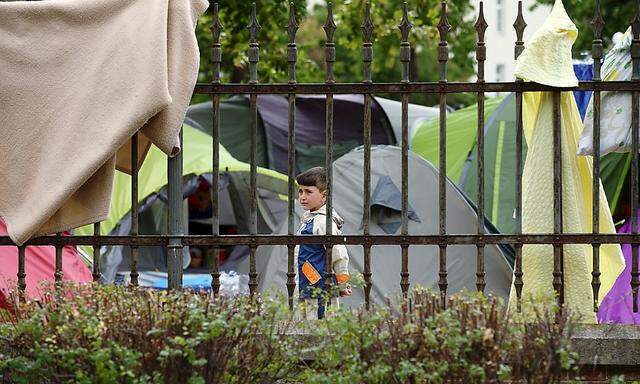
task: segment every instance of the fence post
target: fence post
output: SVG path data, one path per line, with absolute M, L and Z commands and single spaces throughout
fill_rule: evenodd
M 168 204 L 169 208 L 168 217 L 168 230 L 169 234 L 167 254 L 168 253 L 167 263 L 168 271 L 168 290 L 174 290 L 182 287 L 182 272 L 183 260 L 182 253 L 183 249 L 181 239 L 176 236 L 181 236 L 183 231 L 182 220 L 182 202 L 183 198 L 182 187 L 182 179 L 183 157 L 182 150 L 177 156 L 168 158 Z M 182 147 L 182 129 L 180 132 L 180 142 Z

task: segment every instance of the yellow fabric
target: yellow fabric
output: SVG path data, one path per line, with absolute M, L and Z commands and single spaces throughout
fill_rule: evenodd
M 515 72 L 517 77 L 543 84 L 556 87 L 572 87 L 578 85 L 578 80 L 573 69 L 572 61 L 571 48 L 578 34 L 578 30 L 566 13 L 561 0 L 556 0 L 551 13 L 542 25 L 525 45 L 525 49 L 517 60 Z
M 524 93 L 523 102 L 523 123 L 528 149 L 523 172 L 523 233 L 553 233 L 554 222 L 553 191 L 553 93 L 549 92 Z M 592 163 L 591 158 L 575 155 L 582 123 L 573 95 L 569 92 L 562 92 L 560 102 L 561 120 L 563 232 L 568 233 L 588 233 L 592 231 Z M 561 0 L 557 0 L 551 15 L 536 33 L 517 62 L 515 75 L 525 80 L 555 86 L 577 86 L 570 59 L 571 45 L 577 36 L 577 31 L 566 14 Z M 582 322 L 595 323 L 596 317 L 593 310 L 592 275 L 592 245 L 564 245 L 564 283 L 565 303 L 573 312 L 579 314 Z M 525 316 L 527 316 L 528 301 L 534 298 L 549 297 L 553 290 L 553 247 L 549 245 L 525 245 L 522 260 L 524 286 L 522 294 Z M 624 268 L 624 261 L 619 245 L 603 245 L 600 249 L 601 288 L 598 296 L 601 301 L 613 285 L 617 277 Z M 600 185 L 600 233 L 616 233 L 604 191 Z M 515 308 L 516 293 L 512 287 L 510 307 Z M 555 66 L 548 65 L 552 61 L 556 62 Z M 554 56 L 553 61 L 547 56 Z M 572 76 L 567 75 L 569 69 Z

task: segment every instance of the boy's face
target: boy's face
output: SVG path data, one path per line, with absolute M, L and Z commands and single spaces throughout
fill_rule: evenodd
M 324 205 L 326 200 L 325 192 L 320 190 L 315 186 L 302 186 L 302 184 L 299 188 L 299 199 L 300 203 L 305 210 L 314 211 L 318 209 Z

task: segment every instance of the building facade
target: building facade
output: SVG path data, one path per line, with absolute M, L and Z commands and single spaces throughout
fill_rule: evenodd
M 485 64 L 485 80 L 489 82 L 512 81 L 514 77 L 515 64 L 514 55 L 514 50 L 516 35 L 513 24 L 517 17 L 518 8 L 516 0 L 484 0 L 484 14 L 488 27 L 485 38 L 487 50 L 487 58 Z M 523 15 L 527 25 L 524 36 L 525 43 L 542 24 L 551 11 L 551 6 L 538 6 L 534 9 L 531 9 L 537 0 L 523 0 Z M 480 0 L 474 0 L 475 18 L 479 9 Z

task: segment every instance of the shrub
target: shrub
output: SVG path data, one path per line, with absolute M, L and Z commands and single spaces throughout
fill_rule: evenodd
M 550 309 L 537 311 L 537 321 L 525 324 L 513 321 L 499 300 L 475 295 L 453 296 L 445 309 L 440 306 L 439 296 L 428 291 L 416 290 L 400 309 L 390 304 L 367 311 L 332 310 L 326 320 L 309 323 L 296 323 L 281 300 L 238 298 L 214 298 L 207 294 L 184 291 L 175 293 L 97 286 L 65 286 L 47 293 L 41 302 L 27 302 L 10 311 L 2 312 L 0 326 L 0 376 L 5 382 L 28 383 L 78 382 L 83 383 L 355 383 L 442 383 L 455 381 L 467 383 L 493 383 L 522 379 L 529 383 L 545 383 L 575 376 L 576 355 L 569 346 L 573 320 L 565 313 Z M 303 362 L 305 357 L 314 357 L 310 362 Z
M 6 380 L 19 383 L 50 382 L 111 383 L 116 382 L 147 383 L 249 383 L 272 382 L 289 375 L 294 363 L 290 352 L 289 339 L 281 337 L 287 330 L 287 323 L 278 321 L 276 317 L 283 311 L 274 302 L 260 303 L 244 298 L 233 299 L 219 298 L 213 300 L 209 295 L 186 292 L 173 293 L 99 286 L 79 287 L 66 286 L 61 292 L 47 294 L 43 302 L 28 302 L 11 312 L 0 326 L 0 375 Z M 73 291 L 73 300 L 68 300 L 69 289 Z
M 494 383 L 509 380 L 524 380 L 528 383 L 549 383 L 574 374 L 578 355 L 571 351 L 569 344 L 573 327 L 570 317 L 564 312 L 540 309 L 536 313 L 537 321 L 530 323 L 518 323 L 511 319 L 498 299 L 478 295 L 454 296 L 448 300 L 447 309 L 441 308 L 439 295 L 423 290 L 417 290 L 401 312 L 396 314 L 391 306 L 371 313 L 361 311 L 356 314 L 341 312 L 328 319 L 321 330 L 321 342 L 312 349 L 317 359 L 304 373 L 304 381 L 310 383 L 431 383 L 459 382 L 468 383 Z

